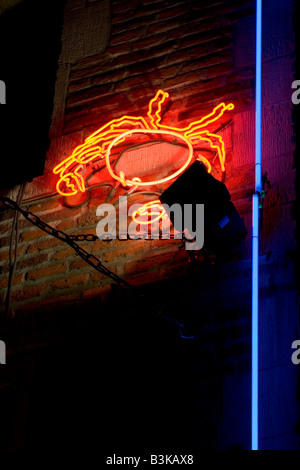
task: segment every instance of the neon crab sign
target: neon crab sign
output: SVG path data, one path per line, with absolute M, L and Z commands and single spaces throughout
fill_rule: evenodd
M 207 115 L 183 128 L 169 126 L 161 123 L 161 115 L 162 105 L 169 96 L 167 92 L 159 89 L 155 96 L 150 100 L 146 118 L 140 116 L 136 117 L 126 115 L 108 122 L 85 139 L 84 143 L 76 147 L 70 155 L 53 169 L 53 173 L 59 176 L 56 186 L 57 192 L 63 196 L 70 196 L 87 190 L 83 174 L 85 167 L 103 158 L 108 171 L 111 177 L 126 187 L 145 187 L 164 183 L 180 175 L 189 165 L 194 155 L 194 146 L 202 142 L 208 142 L 210 148 L 216 151 L 222 172 L 225 172 L 225 147 L 221 136 L 210 132 L 204 128 L 216 121 L 227 111 L 234 110 L 233 103 L 226 104 L 222 102 L 214 108 L 212 112 Z M 151 181 L 142 181 L 138 176 L 127 179 L 123 171 L 115 173 L 111 166 L 110 158 L 113 147 L 123 142 L 135 134 L 153 134 L 163 136 L 171 136 L 183 141 L 187 147 L 188 153 L 185 163 L 173 174 L 159 180 Z M 206 165 L 209 172 L 211 171 L 211 162 L 200 154 L 196 157 Z

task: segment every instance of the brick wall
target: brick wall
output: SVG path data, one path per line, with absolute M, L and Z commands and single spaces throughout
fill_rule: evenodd
M 56 228 L 72 233 L 95 233 L 95 225 L 98 220 L 95 213 L 97 205 L 106 199 L 110 188 L 94 189 L 90 195 L 90 201 L 80 208 L 66 208 L 63 199 L 55 196 L 55 180 L 51 172 L 53 166 L 61 161 L 91 132 L 110 120 L 126 114 L 135 116 L 146 112 L 148 103 L 159 87 L 169 92 L 170 99 L 164 118 L 164 124 L 183 126 L 211 111 L 221 100 L 233 102 L 239 112 L 253 101 L 253 66 L 235 67 L 233 59 L 233 43 L 237 22 L 253 12 L 247 1 L 231 2 L 199 2 L 179 2 L 134 2 L 125 5 L 121 2 L 111 2 L 111 27 L 108 26 L 109 6 L 107 2 L 96 2 L 87 6 L 82 3 L 67 2 L 61 54 L 59 64 L 55 102 L 51 134 L 53 138 L 47 157 L 45 175 L 26 186 L 23 205 Z M 19 256 L 12 294 L 12 306 L 16 308 L 26 306 L 31 302 L 54 301 L 64 296 L 65 300 L 99 294 L 110 282 L 74 257 L 72 251 L 23 220 L 20 225 Z M 186 263 L 187 257 L 179 242 L 114 242 L 109 245 L 99 242 L 83 246 L 98 256 L 122 277 L 140 277 L 139 283 L 169 276 L 172 271 L 176 275 L 176 266 Z M 251 163 L 238 170 L 232 164 L 233 155 L 232 140 L 233 126 L 232 115 L 224 119 L 230 123 L 222 133 L 228 152 L 227 180 L 234 200 L 241 209 L 249 212 L 253 179 Z M 7 266 L 8 241 L 11 213 L 2 217 L 2 235 L 3 271 L 1 279 L 1 293 L 5 294 Z M 105 176 L 94 174 L 94 183 L 105 182 Z M 168 150 L 169 163 L 179 157 Z M 146 157 L 139 167 L 140 175 L 145 171 Z M 111 202 L 124 193 L 119 190 Z M 89 41 L 84 41 L 89 30 Z M 101 22 L 101 30 L 95 25 Z M 244 188 L 241 192 L 241 178 Z M 45 199 L 36 202 L 43 195 Z M 217 126 L 224 124 L 221 119 Z
M 189 311 L 191 324 L 208 348 L 210 362 L 200 359 L 194 368 L 201 370 L 203 381 L 197 379 L 194 385 L 198 392 L 205 383 L 206 393 L 212 397 L 199 405 L 200 414 L 208 405 L 216 426 L 211 436 L 205 437 L 206 422 L 202 428 L 202 447 L 213 445 L 226 448 L 236 445 L 249 447 L 249 428 L 244 424 L 250 420 L 250 382 L 251 242 L 251 200 L 254 184 L 254 88 L 255 54 L 253 1 L 138 1 L 86 2 L 82 1 L 67 1 L 61 54 L 59 62 L 52 126 L 50 130 L 51 144 L 47 157 L 45 174 L 26 186 L 22 205 L 56 228 L 71 234 L 95 233 L 96 207 L 110 196 L 113 203 L 125 191 L 120 188 L 112 195 L 110 186 L 96 186 L 111 182 L 103 172 L 95 173 L 88 199 L 79 207 L 66 207 L 66 201 L 55 193 L 55 179 L 51 172 L 53 167 L 63 159 L 92 132 L 110 120 L 126 114 L 140 115 L 159 87 L 168 92 L 171 98 L 163 118 L 163 124 L 184 126 L 206 114 L 221 101 L 234 103 L 236 109 L 218 123 L 227 151 L 226 184 L 248 230 L 247 240 L 226 264 L 208 264 L 204 261 L 197 269 L 189 264 L 187 255 L 180 241 L 143 241 L 81 242 L 81 246 L 101 259 L 111 270 L 135 285 L 147 285 L 153 282 L 159 291 L 161 282 L 166 289 L 163 294 L 157 294 L 162 304 L 172 297 L 173 316 L 181 318 L 183 312 Z M 292 32 L 292 6 L 265 1 L 264 17 L 266 32 L 264 37 L 263 98 L 263 172 L 267 172 L 271 184 L 264 202 L 261 243 L 261 269 L 262 349 L 265 359 L 262 365 L 262 374 L 268 383 L 276 365 L 287 381 L 295 384 L 295 373 L 290 368 L 290 345 L 294 338 L 295 325 L 292 314 L 295 298 L 293 263 L 287 253 L 295 250 L 294 223 L 291 210 L 295 197 L 290 89 L 294 48 Z M 68 247 L 34 227 L 21 218 L 17 262 L 11 296 L 11 306 L 17 317 L 19 313 L 71 304 L 85 305 L 90 299 L 114 299 L 116 295 L 111 289 L 111 281 L 91 268 Z M 272 402 L 277 412 L 285 408 L 282 396 L 291 404 L 287 419 L 274 430 L 270 417 L 266 418 L 262 436 L 266 448 L 273 445 L 279 435 L 296 441 L 292 431 L 295 398 L 292 387 L 284 391 L 279 387 Z M 1 257 L 0 294 L 4 299 L 7 284 L 9 241 L 13 213 L 7 212 L 1 216 Z M 139 174 L 145 173 L 147 153 L 142 153 L 138 165 Z M 165 154 L 170 169 L 175 156 L 169 148 Z M 134 154 L 126 169 L 130 172 L 136 163 Z M 232 390 L 239 389 L 239 398 L 232 399 Z M 286 332 L 285 338 L 279 336 L 283 327 Z M 266 392 L 262 400 L 266 404 L 269 396 Z M 220 386 L 221 394 L 211 392 Z M 201 359 L 202 346 L 196 349 Z

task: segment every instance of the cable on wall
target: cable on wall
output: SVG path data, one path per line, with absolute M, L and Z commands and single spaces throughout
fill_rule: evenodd
M 13 312 L 10 312 L 10 305 L 11 291 L 17 258 L 18 249 L 19 233 L 19 218 L 20 212 L 15 210 L 14 214 L 12 226 L 11 231 L 9 247 L 9 273 L 7 290 L 5 300 L 5 315 L 9 315 L 9 314 L 13 315 Z M 17 203 L 20 207 L 26 183 L 22 183 L 19 188 L 17 198 Z

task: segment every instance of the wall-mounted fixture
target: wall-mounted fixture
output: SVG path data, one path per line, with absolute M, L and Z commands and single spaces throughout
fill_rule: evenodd
M 179 204 L 182 208 L 184 221 L 184 207 L 189 204 L 193 206 L 194 214 L 196 204 L 204 204 L 204 246 L 209 252 L 221 255 L 227 253 L 240 244 L 247 234 L 246 228 L 233 203 L 230 201 L 231 197 L 224 183 L 215 179 L 212 175 L 208 173 L 204 164 L 196 160 L 167 190 L 162 193 L 159 199 L 170 207 L 174 204 Z M 171 221 L 176 224 L 171 212 Z M 197 217 L 193 217 L 194 222 Z

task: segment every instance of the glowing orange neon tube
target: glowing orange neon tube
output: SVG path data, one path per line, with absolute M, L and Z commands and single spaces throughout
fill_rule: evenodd
M 218 120 L 226 111 L 234 109 L 234 104 L 221 103 L 215 107 L 211 113 L 183 128 L 169 126 L 161 124 L 161 113 L 162 105 L 169 96 L 167 92 L 159 89 L 155 96 L 150 100 L 146 118 L 125 115 L 117 119 L 113 119 L 101 127 L 85 139 L 84 143 L 76 147 L 70 155 L 53 169 L 53 173 L 60 177 L 56 185 L 57 192 L 64 196 L 73 195 L 80 191 L 85 192 L 85 182 L 82 174 L 85 167 L 95 161 L 105 159 L 108 170 L 111 176 L 125 186 L 137 187 L 163 183 L 174 178 L 184 171 L 190 163 L 193 156 L 193 146 L 202 141 L 208 142 L 209 146 L 217 152 L 222 171 L 225 171 L 225 146 L 221 136 L 210 132 L 204 128 Z M 182 140 L 186 143 L 189 152 L 185 164 L 170 176 L 153 182 L 142 182 L 138 176 L 127 179 L 121 170 L 118 175 L 112 170 L 109 159 L 110 153 L 113 146 L 122 142 L 135 133 L 170 135 Z M 207 166 L 209 173 L 211 170 L 211 163 L 200 155 L 199 159 Z
M 132 220 L 141 225 L 149 225 L 161 219 L 164 219 L 168 217 L 167 213 L 162 205 L 160 200 L 155 200 L 144 204 L 139 208 L 132 214 Z M 144 217 L 143 216 L 151 217 L 151 220 L 150 220 L 145 221 L 137 219 L 137 215 L 138 216 Z M 152 220 L 152 215 L 157 216 L 153 219 Z
M 207 169 L 208 173 L 211 173 L 212 168 L 211 164 L 206 158 L 201 155 L 200 154 L 197 158 L 197 160 L 198 160 L 204 163 Z

